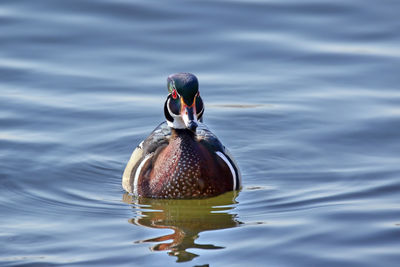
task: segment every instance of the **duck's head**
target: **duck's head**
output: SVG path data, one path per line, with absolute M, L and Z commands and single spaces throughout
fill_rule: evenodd
M 202 121 L 202 117 L 204 110 L 203 102 L 200 96 L 198 88 L 199 86 L 197 78 L 193 74 L 187 73 L 177 73 L 169 76 L 167 81 L 168 90 L 169 94 L 164 105 L 164 111 L 167 122 L 170 127 L 177 129 L 188 129 L 195 132 L 198 125 L 198 121 Z

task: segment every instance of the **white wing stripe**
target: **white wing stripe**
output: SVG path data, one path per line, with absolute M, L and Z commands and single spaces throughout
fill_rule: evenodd
M 230 162 L 222 152 L 218 151 L 216 151 L 216 153 L 219 157 L 223 159 L 224 161 L 228 166 L 232 174 L 233 180 L 233 190 L 236 190 L 236 174 L 234 169 L 231 163 Z
M 145 157 L 136 170 L 133 185 L 133 194 L 136 196 L 138 196 L 138 183 L 139 177 L 141 170 L 146 162 L 152 155 L 152 154 L 153 153 L 149 154 Z

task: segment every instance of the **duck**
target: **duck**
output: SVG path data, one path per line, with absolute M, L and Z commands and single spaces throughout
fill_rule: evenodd
M 228 150 L 208 128 L 203 122 L 204 104 L 199 91 L 199 83 L 197 77 L 190 73 L 176 73 L 168 76 L 167 81 L 168 95 L 164 103 L 164 115 L 166 120 L 157 126 L 134 150 L 127 164 L 122 177 L 122 186 L 124 190 L 136 197 L 172 199 L 206 198 L 216 196 L 231 191 L 238 191 L 241 187 L 241 175 L 238 165 Z

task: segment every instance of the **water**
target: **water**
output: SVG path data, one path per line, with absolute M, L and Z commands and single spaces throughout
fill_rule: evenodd
M 197 265 L 224 266 L 397 266 L 400 261 L 400 161 L 400 90 L 400 38 L 399 1 L 260 1 L 227 0 L 223 1 L 132 1 L 120 0 L 20 1 L 2 0 L 0 7 L 0 265 L 5 266 L 193 266 Z M 236 195 L 230 193 L 213 199 L 184 201 L 136 200 L 125 194 L 120 185 L 122 172 L 133 148 L 163 120 L 163 102 L 166 96 L 166 76 L 179 71 L 193 72 L 199 77 L 201 94 L 206 106 L 204 121 L 231 151 L 240 166 L 243 177 L 243 190 Z

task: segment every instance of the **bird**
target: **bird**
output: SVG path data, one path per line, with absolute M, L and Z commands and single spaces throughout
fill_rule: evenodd
M 179 199 L 206 198 L 216 196 L 226 192 L 240 190 L 241 186 L 241 175 L 238 165 L 228 150 L 208 128 L 203 122 L 204 104 L 199 91 L 199 83 L 197 77 L 193 74 L 184 72 L 169 75 L 167 81 L 168 95 L 164 104 L 165 121 L 158 125 L 134 150 L 127 164 L 122 177 L 122 188 L 137 197 L 169 199 Z

